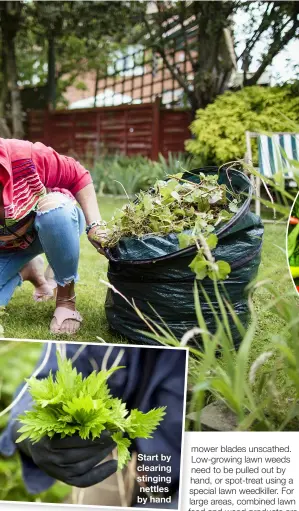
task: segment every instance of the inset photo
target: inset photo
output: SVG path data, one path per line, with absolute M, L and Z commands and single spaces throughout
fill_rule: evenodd
M 42 341 L 1 340 L 0 420 L 0 501 L 25 502 L 38 502 L 115 507 L 134 507 L 168 509 L 179 509 L 182 438 L 185 417 L 187 358 L 187 349 L 99 344 L 58 343 Z
M 287 254 L 289 266 L 290 273 L 297 291 L 299 293 L 299 194 L 297 194 L 296 198 L 292 206 L 291 212 L 289 218 L 287 236 Z

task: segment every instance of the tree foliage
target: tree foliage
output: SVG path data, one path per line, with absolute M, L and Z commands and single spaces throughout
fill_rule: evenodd
M 238 55 L 238 60 L 242 62 L 244 75 L 244 86 L 256 85 L 263 73 L 270 64 L 275 56 L 293 39 L 298 36 L 299 30 L 299 4 L 295 1 L 257 1 L 255 2 L 246 2 L 243 8 L 249 15 L 249 23 L 244 28 L 246 36 L 246 47 Z M 259 63 L 253 74 L 249 75 L 251 61 L 253 52 L 259 45 L 261 40 L 266 41 L 265 48 L 261 54 Z
M 272 62 L 274 58 L 299 32 L 299 3 L 292 1 L 281 2 L 265 1 L 234 1 L 177 1 L 152 1 L 152 12 L 143 13 L 141 21 L 144 27 L 143 43 L 158 53 L 175 80 L 182 88 L 188 99 L 194 113 L 199 108 L 204 108 L 227 89 L 238 61 L 241 62 L 244 74 L 244 85 L 255 85 L 265 70 Z M 241 12 L 249 17 L 248 27 L 244 27 L 246 38 L 246 47 L 238 52 L 239 42 L 235 37 L 234 15 Z M 173 60 L 173 53 L 179 46 L 183 49 L 191 65 L 192 71 L 186 73 L 184 67 Z M 265 47 L 260 54 L 260 61 L 256 70 L 251 69 L 252 56 L 259 48 L 261 41 L 266 41 Z
M 131 19 L 130 10 L 127 2 L 118 1 L 114 2 L 100 1 L 102 2 L 82 1 L 72 2 L 66 1 L 40 2 L 36 1 L 25 3 L 22 30 L 19 34 L 19 68 L 21 73 L 25 63 L 26 69 L 24 76 L 30 84 L 38 78 L 41 84 L 48 84 L 48 102 L 55 108 L 56 99 L 61 101 L 64 90 L 70 85 L 74 84 L 77 77 L 88 71 L 94 71 L 99 74 L 105 74 L 113 51 L 120 46 L 128 33 L 127 29 Z M 35 54 L 35 72 L 30 74 L 28 66 L 23 58 L 25 50 L 27 36 L 31 37 L 32 49 L 31 56 Z
M 164 64 L 181 87 L 188 98 L 194 114 L 197 108 L 203 108 L 227 88 L 229 79 L 234 68 L 234 58 L 231 37 L 232 21 L 231 17 L 235 11 L 238 2 L 229 1 L 225 2 L 169 1 L 151 2 L 153 6 L 152 13 L 144 12 L 141 22 L 144 27 L 144 34 L 143 43 L 160 55 Z M 185 72 L 184 66 L 174 61 L 173 55 L 179 48 L 183 50 L 191 65 L 193 77 L 190 81 L 189 73 Z
M 1 62 L 2 74 L 0 116 L 4 130 L 2 131 L 9 133 L 8 125 L 5 121 L 6 107 L 7 99 L 9 98 L 11 109 L 11 124 L 14 138 L 22 138 L 24 134 L 22 118 L 22 108 L 19 88 L 18 83 L 18 72 L 16 58 L 16 38 L 20 27 L 22 15 L 23 3 L 16 1 L 8 1 L 6 2 L 0 2 L 0 20 L 1 42 Z
M 25 1 L 0 2 L 1 56 L 1 69 L 0 84 L 1 88 L 0 103 L 0 126 L 2 120 L 7 119 L 9 125 L 13 127 L 13 135 L 20 139 L 23 133 L 20 94 L 20 86 L 47 86 L 47 104 L 54 109 L 58 103 L 63 104 L 63 93 L 68 86 L 76 82 L 77 77 L 88 71 L 94 71 L 98 81 L 101 75 L 105 75 L 110 61 L 115 53 L 115 49 L 121 47 L 128 35 L 135 31 L 129 2 L 123 1 L 108 2 L 76 1 L 77 2 L 61 1 L 46 2 L 34 1 L 29 2 Z
M 238 61 L 242 64 L 245 85 L 254 85 L 276 56 L 299 32 L 299 3 L 294 1 L 244 1 L 238 0 L 216 1 L 155 1 L 151 2 L 133 1 L 57 1 L 48 2 L 19 0 L 0 2 L 1 60 L 0 129 L 3 124 L 2 134 L 7 133 L 6 119 L 14 137 L 21 137 L 23 133 L 20 86 L 46 86 L 48 105 L 53 108 L 64 103 L 63 94 L 69 85 L 84 87 L 83 74 L 88 71 L 93 71 L 95 75 L 94 95 L 97 96 L 99 79 L 107 73 L 108 67 L 116 57 L 115 50 L 129 44 L 141 43 L 153 53 L 160 57 L 175 81 L 180 86 L 192 109 L 194 116 L 197 109 L 206 107 L 228 88 Z M 240 12 L 247 15 L 249 20 L 245 28 L 246 44 L 241 48 L 234 36 L 234 16 Z M 261 45 L 261 41 L 266 41 L 257 69 L 252 70 L 252 55 Z M 178 48 L 184 52 L 190 64 L 187 71 L 181 62 L 174 61 L 173 55 Z
M 197 111 L 196 118 L 191 125 L 191 131 L 195 137 L 186 142 L 186 149 L 191 153 L 199 157 L 203 164 L 222 164 L 229 161 L 244 158 L 246 149 L 245 140 L 245 131 L 260 132 L 270 131 L 275 132 L 295 131 L 299 129 L 297 124 L 299 113 L 299 99 L 292 86 L 265 88 L 259 86 L 246 87 L 238 92 L 227 92 L 217 98 L 213 104 Z M 256 151 L 253 155 L 256 161 Z

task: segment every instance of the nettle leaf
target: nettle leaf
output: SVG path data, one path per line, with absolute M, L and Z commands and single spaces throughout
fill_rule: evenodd
M 136 410 L 129 412 L 126 405 L 121 399 L 112 397 L 107 382 L 110 375 L 124 367 L 116 367 L 105 371 L 93 372 L 86 379 L 73 367 L 71 360 L 62 360 L 58 352 L 58 370 L 53 378 L 52 372 L 48 377 L 43 379 L 32 378 L 28 380 L 29 390 L 34 402 L 33 409 L 24 413 L 19 419 L 22 425 L 19 430 L 20 436 L 17 443 L 29 438 L 34 443 L 39 441 L 46 436 L 52 438 L 56 434 L 63 438 L 78 434 L 82 439 L 97 438 L 106 430 L 112 433 L 118 449 L 118 469 L 123 468 L 130 459 L 129 448 L 132 442 L 123 435 L 133 438 L 139 437 L 149 438 L 160 423 L 166 413 L 164 407 L 152 410 L 145 414 Z
M 53 398 L 46 400 L 48 399 L 38 399 L 37 402 L 38 403 L 40 404 L 42 408 L 46 407 L 50 405 L 58 404 L 60 403 L 62 399 L 63 392 L 61 389 Z
M 110 393 L 107 383 L 108 378 L 116 371 L 125 367 L 121 366 L 118 366 L 112 368 L 108 370 L 103 370 L 99 372 L 95 371 L 85 378 L 81 385 L 81 393 L 87 394 L 96 399 L 103 399 L 106 397 L 108 400 Z
M 234 200 L 229 203 L 229 209 L 232 213 L 236 213 L 238 210 L 239 209 L 238 202 L 235 198 Z
M 128 438 L 124 438 L 122 433 L 118 432 L 112 435 L 112 439 L 113 439 L 117 446 L 118 456 L 118 470 L 121 470 L 127 465 L 131 458 L 131 453 L 130 455 L 129 447 L 131 446 L 131 442 Z
M 189 246 L 194 245 L 194 236 L 184 233 L 182 233 L 177 236 L 178 237 L 179 245 L 180 249 L 183 249 L 189 247 Z
M 198 253 L 192 261 L 189 266 L 191 270 L 195 273 L 197 279 L 199 280 L 203 280 L 208 274 L 208 263 L 207 261 L 202 254 Z
M 145 195 L 143 199 L 143 200 L 142 204 L 145 212 L 148 213 L 154 208 L 153 199 L 150 195 Z
M 186 179 L 184 174 L 180 173 L 174 175 L 170 175 L 168 180 L 158 180 L 148 192 L 140 192 L 137 196 L 137 201 L 122 207 L 123 215 L 115 219 L 111 222 L 108 236 L 104 246 L 112 248 L 116 246 L 123 237 L 142 238 L 148 235 L 160 237 L 175 233 L 178 237 L 178 242 L 181 249 L 194 245 L 199 237 L 207 242 L 199 244 L 212 251 L 216 246 L 216 237 L 209 238 L 210 234 L 214 232 L 217 225 L 228 221 L 239 209 L 239 196 L 234 193 L 234 197 L 232 201 L 227 198 L 231 196 L 231 190 L 224 184 L 218 184 L 218 174 L 207 175 L 203 173 L 199 174 L 199 179 L 195 180 L 194 176 L 190 176 L 190 180 Z M 215 278 L 222 273 L 214 270 L 207 260 L 211 259 L 205 250 L 204 255 L 192 261 L 190 267 L 198 279 L 203 279 L 208 275 L 208 271 Z M 189 238 L 184 234 L 188 231 L 192 232 L 193 237 Z
M 132 439 L 137 438 L 152 438 L 152 434 L 153 432 L 161 422 L 166 413 L 166 407 L 159 407 L 161 408 L 151 410 L 147 413 L 143 413 L 137 409 L 133 409 L 127 421 L 126 429 Z
M 178 192 L 174 190 L 175 191 L 171 192 L 171 196 L 176 200 L 179 202 L 180 202 L 181 198 Z
M 34 399 L 43 407 L 47 406 L 49 404 L 53 404 L 58 403 L 61 398 L 62 394 L 62 388 L 57 392 L 56 384 L 53 379 L 52 373 L 50 372 L 49 376 L 43 380 L 39 380 L 36 378 L 32 378 L 28 381 L 31 394 Z
M 119 399 L 113 398 L 106 404 L 110 408 L 108 417 L 107 419 L 108 429 L 114 429 L 116 428 L 122 430 L 120 431 L 125 431 L 126 423 L 126 418 L 129 412 L 126 408 L 126 404 Z
M 215 226 L 216 226 L 222 222 L 226 222 L 232 218 L 234 214 L 228 211 L 223 209 L 224 210 L 221 210 L 219 214 L 217 220 L 216 218 Z
M 216 234 L 210 234 L 207 239 L 206 241 L 209 248 L 212 250 L 216 248 L 218 241 L 218 236 L 217 238 Z
M 208 276 L 213 280 L 224 280 L 227 278 L 231 271 L 231 269 L 230 264 L 225 261 L 221 261 L 221 260 L 216 262 L 213 266 L 208 269 Z
M 223 198 L 223 191 L 220 189 L 216 190 L 210 195 L 209 201 L 209 204 L 215 204 L 222 200 Z
M 209 211 L 210 207 L 210 203 L 208 199 L 205 197 L 200 197 L 198 201 L 197 202 L 197 210 L 200 212 L 205 212 Z
M 176 217 L 184 217 L 186 213 L 184 209 L 180 208 L 176 208 L 173 212 Z
M 27 438 L 30 438 L 33 442 L 37 442 L 42 438 L 50 433 L 50 432 L 55 430 L 58 425 L 57 418 L 55 411 L 48 409 L 40 409 L 36 407 L 32 410 L 27 412 L 23 415 L 18 418 L 19 422 L 24 425 L 17 431 L 23 434 L 18 438 L 16 442 L 18 443 Z
M 57 388 L 62 388 L 64 393 L 65 397 L 72 397 L 76 393 L 78 388 L 82 385 L 82 375 L 80 372 L 78 375 L 76 368 L 73 368 L 71 360 L 65 359 L 63 362 L 59 353 L 57 354 L 58 366 L 58 370 L 55 376 L 57 385 Z

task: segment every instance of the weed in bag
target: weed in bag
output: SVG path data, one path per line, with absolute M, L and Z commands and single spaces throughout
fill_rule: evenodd
M 229 301 L 243 325 L 248 323 L 247 285 L 256 277 L 260 261 L 263 232 L 262 220 L 250 211 L 252 184 L 246 175 L 232 166 L 198 169 L 175 175 L 165 182 L 158 181 L 150 192 L 139 194 L 135 203 L 130 203 L 114 218 L 106 250 L 109 261 L 108 278 L 111 285 L 136 305 L 143 315 L 151 321 L 162 326 L 166 325 L 177 338 L 181 338 L 184 333 L 197 325 L 193 291 L 195 278 L 202 280 L 198 293 L 206 324 L 211 332 L 216 331 L 215 319 L 206 295 L 221 317 L 215 290 L 215 280 L 221 280 L 220 292 Z M 111 328 L 133 341 L 140 343 L 157 344 L 144 333 L 144 322 L 123 299 L 119 294 L 109 287 L 106 300 L 106 315 Z M 232 320 L 230 325 L 235 345 L 239 343 L 241 337 Z M 200 337 L 197 342 L 200 346 Z

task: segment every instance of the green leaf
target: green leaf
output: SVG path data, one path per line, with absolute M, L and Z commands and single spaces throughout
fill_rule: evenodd
M 214 279 L 219 280 L 224 280 L 227 278 L 231 271 L 231 269 L 230 264 L 225 261 L 220 261 L 216 261 L 216 262 L 211 269 L 210 267 L 208 271 L 208 275 L 213 281 Z
M 237 212 L 239 208 L 238 206 L 238 202 L 235 200 L 233 200 L 233 201 L 229 203 L 229 209 L 232 213 L 236 213 Z
M 208 247 L 212 250 L 216 248 L 218 241 L 218 237 L 214 234 L 210 234 L 207 239 L 206 241 L 208 245 Z
M 211 194 L 209 200 L 209 204 L 215 204 L 221 201 L 222 201 L 223 197 L 223 191 L 221 189 L 217 189 Z
M 177 185 L 177 181 L 173 179 L 170 180 L 163 183 L 165 183 L 160 189 L 160 193 L 162 197 L 162 198 L 167 199 L 170 197 L 171 197 L 172 192 L 174 191 Z
M 113 439 L 117 446 L 118 456 L 118 470 L 122 470 L 127 464 L 130 461 L 131 457 L 129 449 L 131 442 L 129 439 L 123 437 L 123 434 L 119 432 L 112 434 L 112 439 Z
M 216 218 L 215 226 L 222 222 L 226 222 L 230 220 L 232 218 L 233 214 L 230 212 L 224 209 L 222 209 L 219 214 L 217 220 Z
M 153 210 L 154 206 L 152 197 L 151 196 L 147 194 L 148 195 L 145 195 L 142 202 L 145 213 L 148 213 Z
M 208 267 L 207 262 L 204 257 L 200 254 L 197 254 L 190 264 L 189 266 L 192 271 L 196 274 L 196 278 L 199 280 L 203 280 L 208 274 Z
M 52 437 L 58 434 L 62 439 L 67 436 L 78 435 L 83 439 L 100 437 L 104 430 L 111 431 L 118 448 L 118 468 L 121 469 L 130 459 L 129 447 L 131 443 L 130 439 L 123 436 L 125 434 L 132 438 L 140 437 L 149 438 L 165 415 L 165 408 L 150 410 L 147 414 L 134 410 L 129 414 L 125 403 L 120 399 L 112 397 L 107 382 L 109 376 L 123 367 L 115 367 L 105 371 L 92 372 L 86 379 L 72 366 L 71 360 L 62 360 L 58 353 L 58 370 L 54 376 L 50 373 L 48 377 L 43 379 L 31 378 L 29 382 L 29 391 L 33 398 L 34 404 L 33 409 L 18 417 L 22 426 L 19 430 L 20 436 L 17 443 L 29 438 L 32 442 L 38 442 L 45 436 Z
M 296 249 L 297 245 L 297 239 L 299 235 L 299 224 L 297 224 L 291 231 L 288 235 L 288 256 L 289 258 L 292 256 Z
M 182 179 L 183 175 L 183 173 L 177 173 L 173 175 L 170 175 L 170 177 L 180 179 L 178 180 Z
M 180 196 L 177 191 L 174 190 L 171 194 L 172 197 L 179 202 L 180 202 L 181 199 Z
M 190 235 L 185 233 L 180 233 L 182 234 L 178 234 L 177 238 L 178 238 L 180 250 L 188 247 L 192 245 L 194 245 L 194 237 Z
M 137 438 L 152 438 L 152 434 L 153 432 L 161 422 L 166 413 L 166 407 L 161 407 L 159 408 L 150 410 L 148 413 L 143 413 L 137 409 L 133 409 L 128 419 L 127 420 L 126 429 L 132 439 Z

